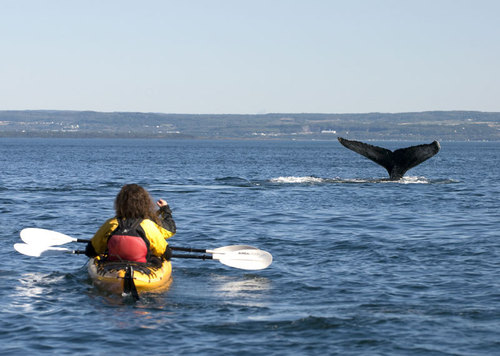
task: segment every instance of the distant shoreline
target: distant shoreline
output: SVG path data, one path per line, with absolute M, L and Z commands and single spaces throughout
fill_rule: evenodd
M 337 142 L 337 137 L 329 139 L 308 139 L 278 138 L 274 139 L 256 138 L 179 138 L 157 137 L 90 137 L 79 137 L 75 136 L 71 137 L 57 136 L 48 137 L 50 136 L 0 136 L 0 142 L 3 140 L 14 140 L 18 139 L 25 140 L 103 140 L 135 140 L 176 141 L 222 141 L 271 142 Z M 364 142 L 392 142 L 413 143 L 423 142 L 427 140 L 413 140 L 391 139 L 363 139 Z M 465 141 L 461 140 L 438 140 L 439 142 L 474 143 L 491 143 L 500 142 L 500 140 L 469 140 Z
M 195 139 L 220 140 L 268 140 L 327 141 L 336 140 L 338 136 L 365 141 L 454 141 L 458 142 L 477 141 L 500 141 L 500 113 L 494 112 L 460 111 L 437 111 L 406 113 L 329 114 L 313 113 L 292 114 L 288 113 L 258 114 L 251 115 L 237 114 L 212 115 L 206 114 L 171 114 L 124 112 L 64 111 L 40 110 L 0 111 L 0 137 L 23 138 L 106 138 L 170 139 L 185 140 Z

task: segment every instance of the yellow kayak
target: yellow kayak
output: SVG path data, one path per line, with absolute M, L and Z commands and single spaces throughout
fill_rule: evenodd
M 89 259 L 88 272 L 93 282 L 98 288 L 115 293 L 123 293 L 125 288 L 125 284 L 127 268 L 132 270 L 131 274 L 136 288 L 138 292 L 145 291 L 161 291 L 167 289 L 170 284 L 172 269 L 171 262 L 163 259 L 159 260 L 155 263 L 142 263 L 119 261 L 104 261 L 101 256 Z

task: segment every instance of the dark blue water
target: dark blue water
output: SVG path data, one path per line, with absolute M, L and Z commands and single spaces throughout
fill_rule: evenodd
M 0 348 L 2 355 L 35 354 L 191 354 L 290 355 L 487 355 L 500 354 L 500 222 L 499 143 L 442 143 L 441 153 L 408 172 L 408 177 L 399 182 L 387 182 L 385 169 L 334 142 L 199 141 L 0 139 L 0 213 L 1 237 L 0 298 L 2 309 L 0 320 Z M 96 290 L 87 276 L 85 256 L 53 256 L 34 258 L 18 254 L 11 246 L 19 240 L 19 231 L 26 227 L 38 227 L 59 231 L 78 238 L 90 238 L 103 221 L 113 215 L 113 200 L 123 183 L 142 183 L 155 197 L 169 200 L 179 231 L 170 241 L 177 246 L 212 248 L 234 244 L 250 244 L 273 253 L 274 262 L 268 269 L 256 272 L 233 269 L 214 261 L 174 260 L 173 283 L 167 292 L 147 294 L 137 303 Z M 392 149 L 413 143 L 379 143 Z

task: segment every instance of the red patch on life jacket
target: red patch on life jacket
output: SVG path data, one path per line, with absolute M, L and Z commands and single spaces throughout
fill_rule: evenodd
M 148 249 L 145 242 L 141 237 L 125 235 L 112 235 L 108 241 L 108 260 L 113 261 L 129 261 L 147 263 L 146 255 L 147 256 Z

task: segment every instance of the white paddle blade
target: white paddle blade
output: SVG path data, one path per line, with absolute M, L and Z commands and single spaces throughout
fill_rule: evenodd
M 45 246 L 52 246 L 65 244 L 70 242 L 77 241 L 77 239 L 61 233 L 54 231 L 44 229 L 36 228 L 24 228 L 20 233 L 21 240 L 30 245 Z
M 73 253 L 73 251 L 69 249 L 65 248 L 57 247 L 51 247 L 21 243 L 14 244 L 14 249 L 20 253 L 29 256 L 34 257 L 38 257 L 49 255 L 59 254 L 66 253 Z
M 267 268 L 272 262 L 272 255 L 268 252 L 254 248 L 249 249 L 242 249 L 234 251 L 221 254 L 214 252 L 213 259 L 219 260 L 221 263 L 231 267 L 248 270 L 259 270 Z

